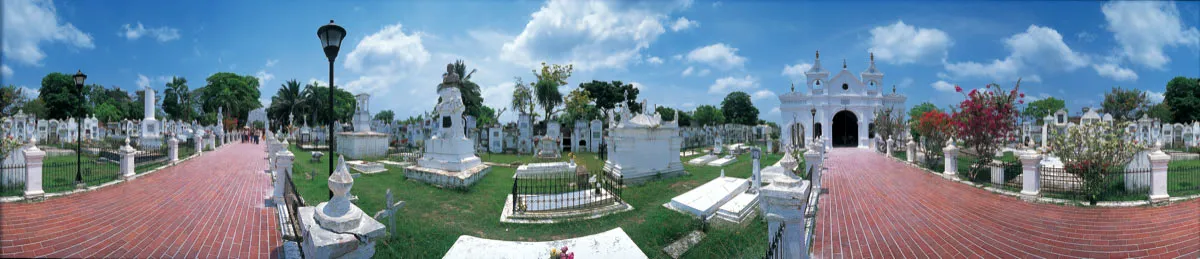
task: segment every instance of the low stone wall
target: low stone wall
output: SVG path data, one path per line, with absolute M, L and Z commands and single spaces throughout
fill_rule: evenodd
M 490 170 L 489 166 L 481 164 L 464 172 L 450 172 L 416 166 L 412 166 L 405 168 L 405 176 L 409 179 L 415 180 L 437 186 L 443 188 L 447 188 L 464 189 L 468 188 L 483 178 Z

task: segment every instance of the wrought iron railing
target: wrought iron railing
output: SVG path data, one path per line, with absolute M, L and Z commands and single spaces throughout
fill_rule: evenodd
M 783 248 L 781 245 L 783 234 L 786 228 L 786 222 L 781 221 L 778 229 L 774 232 L 772 240 L 771 240 L 765 255 L 763 258 L 765 259 L 782 258 L 784 256 L 782 252 Z
M 291 172 L 283 174 L 285 179 L 278 179 L 281 180 L 285 180 L 287 184 L 285 185 L 284 194 L 284 202 L 290 218 L 291 226 L 291 229 L 284 230 L 291 231 L 290 240 L 298 242 L 302 242 L 303 240 L 302 223 L 298 214 L 298 208 L 305 206 L 305 202 L 298 192 L 292 180 Z
M 1117 201 L 1144 200 L 1148 198 L 1151 170 L 1150 168 L 1131 168 L 1115 167 L 1104 170 L 1082 172 L 1056 167 L 1041 166 L 1039 180 L 1040 192 L 1053 197 L 1094 201 Z
M 1200 166 L 1192 165 L 1188 165 L 1178 166 L 1172 165 L 1168 167 L 1167 177 L 1168 179 L 1167 184 L 1168 194 L 1172 196 L 1186 196 L 1200 194 Z
M 19 196 L 23 194 L 24 189 L 27 178 L 26 165 L 23 163 L 5 163 L 0 166 L 0 197 L 7 196 Z M 20 148 L 9 151 L 11 152 L 23 152 Z M 16 154 L 10 153 L 10 156 L 21 154 Z
M 623 176 L 616 177 L 602 171 L 586 174 L 576 174 L 576 172 L 564 172 L 541 174 L 515 175 L 513 179 L 512 191 L 513 203 L 512 209 L 514 213 L 536 212 L 546 212 L 607 206 L 613 203 L 625 203 L 622 198 Z

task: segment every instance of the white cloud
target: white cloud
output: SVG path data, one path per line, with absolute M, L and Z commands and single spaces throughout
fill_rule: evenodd
M 965 62 L 953 63 L 945 62 L 944 67 L 949 73 L 944 77 L 939 73 L 939 78 L 955 78 L 976 77 L 987 78 L 1002 82 L 1014 81 L 1019 77 L 1029 82 L 1041 82 L 1040 76 L 1032 72 L 1035 66 L 1041 70 L 1064 71 L 1072 71 L 1085 66 L 1090 62 L 1087 57 L 1070 49 L 1062 40 L 1061 35 L 1052 28 L 1031 25 L 1026 31 L 1012 36 L 1005 40 L 1006 47 L 1010 50 L 1010 55 L 1003 59 L 996 59 L 989 63 Z
M 763 89 L 764 90 L 759 90 L 753 93 L 752 95 L 752 99 L 755 100 L 759 100 L 771 97 L 776 96 L 776 92 L 775 94 L 774 92 L 769 90 Z
M 696 74 L 699 76 L 705 76 L 711 73 L 710 69 L 703 69 L 698 73 Z
M 37 98 L 40 94 L 40 89 L 33 89 L 23 85 L 18 87 L 20 91 L 23 94 L 28 98 L 31 99 Z
M 682 60 L 683 56 L 684 55 L 678 54 L 672 56 L 672 59 L 677 60 Z
M 682 76 L 684 76 L 685 77 L 690 75 L 693 74 L 694 70 L 694 67 L 690 66 L 689 66 L 682 72 Z
M 142 89 L 150 87 L 151 81 L 147 76 L 141 74 L 137 74 L 138 78 L 135 83 L 139 88 L 137 89 Z
M 709 93 L 720 94 L 724 94 L 729 91 L 746 90 L 752 89 L 757 87 L 757 79 L 748 75 L 742 78 L 728 77 L 717 79 L 714 84 L 710 86 Z
M 1039 66 L 1044 69 L 1059 69 L 1067 71 L 1072 71 L 1088 64 L 1087 58 L 1081 54 L 1070 49 L 1063 41 L 1062 37 L 1056 30 L 1046 27 L 1032 25 L 1023 33 L 1017 34 L 1007 39 L 1005 42 L 1007 46 L 1012 52 L 1012 57 L 1018 58 L 1030 64 Z
M 141 22 L 137 22 L 136 26 L 132 26 L 131 24 L 127 24 L 123 25 L 122 30 L 118 35 L 126 38 L 130 40 L 136 40 L 144 36 L 151 36 L 160 42 L 166 42 L 179 39 L 180 35 L 178 29 L 165 26 L 157 28 L 153 28 L 147 29 Z
M 1161 103 L 1164 99 L 1164 93 L 1162 92 L 1158 92 L 1147 90 L 1145 90 L 1148 100 L 1149 100 L 1155 103 Z
M 1104 64 L 1096 64 L 1092 65 L 1093 68 L 1099 75 L 1107 77 L 1117 81 L 1133 81 L 1137 80 L 1138 76 L 1135 72 L 1130 69 L 1120 67 L 1116 64 L 1110 63 L 1106 63 Z
M 686 30 L 686 29 L 699 27 L 699 22 L 691 20 L 689 20 L 685 17 L 681 17 L 675 21 L 671 26 L 672 31 L 676 31 Z
M 1162 69 L 1171 59 L 1163 51 L 1164 47 L 1181 45 L 1195 48 L 1200 46 L 1200 31 L 1195 27 L 1188 27 L 1181 21 L 1179 12 L 1174 2 L 1146 1 L 1113 1 L 1102 5 L 1102 11 L 1108 23 L 1107 27 L 1119 45 L 1123 56 L 1135 63 L 1151 68 Z
M 645 85 L 639 82 L 630 82 L 629 84 L 636 89 L 643 90 L 645 90 L 644 86 Z
M 655 56 L 651 56 L 651 57 L 646 59 L 647 62 L 653 64 L 660 64 L 664 63 L 663 59 L 660 58 Z
M 742 67 L 747 59 L 737 55 L 738 48 L 733 48 L 723 43 L 714 44 L 694 49 L 687 54 L 687 60 L 691 62 L 705 63 L 711 66 L 725 70 Z
M 955 85 L 944 81 L 939 80 L 931 84 L 932 87 L 936 90 L 946 92 L 955 92 Z
M 523 66 L 531 67 L 542 61 L 555 64 L 573 64 L 577 70 L 586 71 L 601 68 L 620 68 L 640 57 L 641 51 L 649 47 L 662 34 L 666 32 L 665 25 L 668 13 L 689 6 L 691 1 L 659 2 L 652 2 L 648 4 L 630 4 L 622 2 L 550 0 L 531 16 L 523 31 L 510 41 L 503 44 L 499 57 Z
M 267 67 L 272 67 L 279 61 L 276 59 L 268 59 L 265 65 Z
M 379 31 L 368 35 L 359 42 L 347 56 L 344 66 L 349 72 L 360 74 L 358 78 L 344 84 L 345 88 L 353 93 L 370 93 L 378 95 L 397 85 L 403 79 L 411 76 L 431 60 L 431 56 L 422 43 L 422 33 L 418 32 L 407 34 L 403 33 L 401 24 L 393 24 L 385 27 Z
M 794 82 L 805 82 L 805 77 L 804 73 L 812 67 L 812 63 L 802 63 L 804 62 L 791 65 L 785 65 L 780 75 L 786 76 Z
M 14 72 L 11 68 L 6 65 L 0 65 L 0 77 L 7 78 L 9 78 L 13 76 Z
M 42 66 L 41 61 L 46 55 L 38 46 L 44 42 L 62 42 L 74 48 L 89 49 L 94 48 L 93 39 L 90 35 L 81 31 L 70 23 L 61 23 L 53 3 L 48 0 L 36 0 L 32 1 L 4 1 L 2 21 L 4 35 L 2 39 L 2 51 L 8 59 L 15 60 L 27 65 Z
M 1076 37 L 1082 42 L 1091 42 L 1095 40 L 1096 36 L 1095 34 L 1090 33 L 1086 31 L 1081 31 L 1076 34 Z
M 910 77 L 907 77 L 903 79 L 898 83 L 897 87 L 902 89 L 907 88 L 913 84 L 914 83 L 914 79 Z
M 267 83 L 274 78 L 274 75 L 265 71 L 266 70 L 259 70 L 255 75 L 258 79 L 260 88 L 261 87 L 263 87 L 267 86 Z
M 880 60 L 893 64 L 902 64 L 913 63 L 932 58 L 942 59 L 946 56 L 948 48 L 954 44 L 947 34 L 941 30 L 928 28 L 918 28 L 899 21 L 897 23 L 887 26 L 876 27 L 871 30 L 870 49 Z
M 766 114 L 768 115 L 779 114 L 781 113 L 781 109 L 778 107 L 774 107 Z

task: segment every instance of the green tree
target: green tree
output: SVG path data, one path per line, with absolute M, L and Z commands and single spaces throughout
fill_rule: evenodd
M 219 107 L 222 109 L 226 118 L 239 118 L 240 123 L 244 123 L 250 111 L 262 107 L 262 105 L 259 101 L 260 95 L 258 81 L 256 77 L 248 75 L 239 75 L 228 72 L 219 72 L 212 75 L 206 79 L 207 85 L 199 89 L 201 108 L 204 113 L 217 113 Z
M 24 102 L 28 101 L 23 90 L 12 84 L 0 87 L 0 117 L 6 117 L 11 116 L 16 113 L 19 108 L 23 106 Z
M 515 85 L 510 107 L 514 110 L 518 112 L 518 114 L 532 114 L 534 106 L 533 93 L 529 85 L 524 83 L 520 77 L 515 77 Z
M 1149 118 L 1153 119 L 1157 119 L 1163 122 L 1170 122 L 1174 119 L 1174 115 L 1170 107 L 1164 103 L 1160 103 L 1158 104 L 1152 105 L 1147 108 L 1144 113 L 1146 113 Z
M 329 96 L 329 88 L 318 83 L 307 84 L 302 94 L 305 111 L 300 113 L 312 116 L 306 120 L 312 125 L 327 125 L 331 117 L 335 120 L 342 122 L 346 122 L 351 120 L 355 108 L 356 102 L 353 95 L 341 88 L 336 88 L 334 96 L 335 106 L 334 111 L 330 113 L 328 100 Z
M 279 122 L 279 125 L 289 125 L 294 124 L 289 120 L 296 116 L 300 116 L 302 119 L 304 115 L 300 113 L 304 104 L 301 94 L 301 85 L 297 80 L 293 79 L 283 83 L 277 93 L 272 97 L 271 102 L 266 110 L 268 118 L 273 121 Z M 300 125 L 300 123 L 293 123 L 296 125 Z
M 1022 114 L 1022 116 L 1034 121 L 1042 120 L 1045 116 L 1050 115 L 1064 108 L 1065 108 L 1065 101 L 1051 97 L 1046 98 L 1028 103 Z
M 1173 121 L 1178 122 L 1188 122 L 1200 120 L 1200 78 L 1191 78 L 1180 76 L 1174 78 L 1167 83 L 1164 95 L 1164 103 L 1171 108 Z
M 593 81 L 579 84 L 579 88 L 584 89 L 588 94 L 595 101 L 595 105 L 602 111 L 606 113 L 615 108 L 617 104 L 625 102 L 626 107 L 630 107 L 631 111 L 637 112 L 641 112 L 640 103 L 636 102 L 639 90 L 631 84 L 626 84 L 620 81 L 614 81 L 608 82 L 593 80 Z
M 665 121 L 670 121 L 675 119 L 674 116 L 676 110 L 672 108 L 661 106 L 655 108 L 655 112 L 659 114 L 661 118 Z
M 475 82 L 471 81 L 471 77 L 476 71 L 475 69 L 471 69 L 468 73 L 464 60 L 457 60 L 453 65 L 454 72 L 459 76 L 460 88 L 460 92 L 462 97 L 465 110 L 465 115 L 479 117 L 480 111 L 483 101 L 480 88 Z
M 374 115 L 374 119 L 389 123 L 393 121 L 394 117 L 394 112 L 390 110 L 384 110 Z
M 919 120 L 926 112 L 931 111 L 941 111 L 933 103 L 925 102 L 918 105 L 912 107 L 908 113 L 909 121 L 915 122 Z M 913 123 L 909 125 L 910 131 L 910 135 L 914 140 L 920 137 L 919 131 L 917 129 L 917 125 Z
M 550 119 L 554 113 L 554 108 L 563 103 L 563 96 L 557 87 L 565 85 L 573 70 L 573 65 L 569 65 L 563 66 L 555 64 L 549 66 L 542 62 L 542 67 L 540 71 L 535 70 L 534 73 L 537 78 L 537 82 L 533 86 L 536 102 L 543 108 L 546 122 Z
M 727 95 L 721 103 L 721 111 L 728 122 L 746 125 L 754 125 L 758 120 L 758 116 L 759 112 L 757 108 L 753 106 L 750 96 L 747 93 L 739 91 L 735 91 Z
M 480 115 L 477 119 L 477 128 L 483 129 L 487 128 L 499 121 L 496 119 L 497 115 L 495 110 L 488 106 L 484 105 L 480 107 Z
M 120 120 L 124 115 L 122 111 L 112 104 L 108 103 L 103 103 L 105 104 L 101 104 L 94 109 L 95 116 L 99 121 L 104 122 L 111 122 Z
M 1102 105 L 1103 110 L 1112 115 L 1114 119 L 1124 121 L 1136 119 L 1134 116 L 1139 113 L 1141 109 L 1148 108 L 1149 103 L 1145 92 L 1137 89 L 1123 89 L 1119 87 L 1113 87 L 1110 92 L 1106 93 Z
M 38 118 L 46 118 L 48 113 L 48 109 L 44 102 L 41 98 L 36 98 L 24 103 L 22 107 L 24 113 L 35 116 Z
M 47 75 L 42 79 L 39 97 L 45 104 L 47 111 L 47 117 L 50 119 L 65 119 L 73 117 L 82 117 L 89 113 L 88 106 L 79 104 L 85 104 L 87 99 L 83 98 L 83 89 L 75 86 L 74 80 L 70 75 L 54 72 Z
M 692 119 L 691 112 L 680 111 L 678 114 L 679 114 L 679 125 L 682 126 L 691 126 Z
M 712 105 L 701 105 L 697 107 L 692 116 L 695 121 L 695 126 L 700 126 L 719 125 L 724 124 L 726 120 L 721 110 Z
M 600 110 L 593 104 L 593 100 L 585 90 L 578 88 L 569 92 L 565 102 L 565 115 L 560 117 L 560 122 L 566 125 L 574 125 L 574 122 L 580 120 L 585 121 L 589 121 L 600 117 Z
M 192 99 L 186 78 L 180 77 L 172 77 L 171 81 L 166 84 L 162 100 L 162 109 L 170 118 L 185 121 L 191 121 L 194 114 L 191 103 Z

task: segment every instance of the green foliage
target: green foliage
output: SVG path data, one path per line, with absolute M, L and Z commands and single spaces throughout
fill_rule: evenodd
M 86 103 L 83 93 L 84 89 L 75 86 L 74 80 L 71 75 L 55 72 L 47 75 L 42 79 L 39 97 L 45 104 L 48 119 L 64 119 L 72 117 L 81 117 L 89 113 L 88 106 L 84 105 L 79 105 Z
M 926 112 L 933 111 L 940 111 L 936 106 L 929 102 L 925 102 L 911 108 L 908 113 L 909 120 L 914 122 L 919 120 Z M 913 139 L 917 139 L 920 135 L 916 128 L 916 124 L 912 124 L 910 127 L 910 134 Z
M 477 119 L 477 128 L 485 129 L 494 124 L 498 122 L 497 117 L 495 110 L 488 106 L 484 105 L 480 107 L 480 115 Z
M 252 124 L 252 128 L 257 129 L 264 129 L 265 125 L 264 124 L 262 121 L 254 121 Z
M 750 95 L 744 92 L 736 91 L 727 95 L 721 103 L 721 110 L 724 116 L 729 123 L 733 123 L 747 125 L 754 125 L 758 120 L 758 116 L 759 112 L 757 108 L 752 105 Z
M 302 113 L 305 103 L 301 94 L 301 85 L 297 80 L 293 79 L 283 83 L 275 95 L 271 98 L 271 102 L 266 110 L 268 119 L 272 121 L 274 125 L 292 125 L 291 119 L 297 117 L 302 120 L 304 115 Z M 302 123 L 293 123 L 298 127 Z M 288 117 L 293 115 L 296 117 Z
M 119 120 L 124 117 L 123 111 L 112 104 L 108 103 L 104 103 L 99 105 L 94 108 L 94 114 L 97 119 L 102 122 L 108 122 L 115 121 Z
M 574 121 L 589 121 L 601 117 L 599 108 L 593 104 L 593 100 L 586 91 L 580 88 L 577 88 L 568 94 L 565 104 L 566 107 L 564 116 L 561 116 L 559 121 L 566 125 L 574 125 Z
M 518 112 L 518 114 L 529 114 L 533 113 L 534 103 L 533 98 L 533 94 L 530 84 L 525 84 L 520 77 L 515 77 L 515 84 L 510 108 Z
M 1063 161 L 1065 171 L 1080 177 L 1084 183 L 1084 192 L 1089 200 L 1096 200 L 1103 188 L 1105 177 L 1123 177 L 1122 174 L 1105 174 L 1105 172 L 1114 168 L 1123 168 L 1129 162 L 1135 153 L 1145 148 L 1145 144 L 1134 141 L 1127 141 L 1127 133 L 1123 130 L 1129 122 L 1123 122 L 1114 126 L 1109 123 L 1088 123 L 1069 128 L 1058 134 L 1053 134 L 1048 146 L 1049 152 Z
M 204 113 L 217 113 L 219 108 L 223 108 L 224 116 L 228 118 L 240 118 L 239 123 L 244 123 L 250 111 L 261 107 L 258 79 L 250 75 L 239 75 L 228 72 L 217 72 L 206 79 L 207 85 L 198 90 L 201 109 Z
M 1110 92 L 1106 93 L 1102 105 L 1104 112 L 1112 115 L 1115 120 L 1120 120 L 1124 121 L 1136 119 L 1134 116 L 1142 112 L 1141 110 L 1148 108 L 1149 102 L 1145 92 L 1137 89 L 1123 89 L 1119 87 L 1113 87 Z
M 459 87 L 465 110 L 464 114 L 468 116 L 480 117 L 480 108 L 483 104 L 480 87 L 475 82 L 471 81 L 471 77 L 477 71 L 473 69 L 467 72 L 466 66 L 464 60 L 457 60 L 453 65 L 453 70 L 459 77 L 460 86 Z
M 1173 120 L 1165 120 L 1162 122 L 1188 122 L 1200 120 L 1200 78 L 1191 78 L 1180 76 L 1174 78 L 1167 83 L 1166 90 L 1164 94 L 1164 101 L 1171 109 Z
M 191 121 L 196 112 L 193 107 L 191 93 L 187 84 L 187 80 L 182 77 L 173 77 L 171 81 L 167 83 L 162 100 L 162 110 L 172 119 L 177 119 L 183 121 Z
M 875 131 L 876 137 L 886 140 L 894 138 L 894 136 L 899 134 L 906 128 L 904 122 L 904 115 L 899 111 L 895 111 L 889 108 L 887 109 L 878 110 L 874 113 L 877 115 L 874 119 Z
M 334 96 L 335 107 L 333 112 L 330 112 L 329 96 L 330 88 L 316 83 L 307 84 L 301 94 L 305 109 L 298 114 L 305 114 L 311 116 L 307 121 L 311 125 L 328 125 L 330 118 L 342 122 L 346 122 L 351 120 L 355 108 L 356 102 L 353 95 L 341 88 L 336 88 Z
M 1021 115 L 1032 120 L 1041 120 L 1046 116 L 1065 108 L 1065 101 L 1051 97 L 1043 99 L 1028 103 L 1028 104 Z
M 24 103 L 21 108 L 24 113 L 35 116 L 38 118 L 45 118 L 48 113 L 48 109 L 45 105 L 44 101 L 40 98 L 36 98 Z
M 1150 119 L 1157 119 L 1163 122 L 1167 122 L 1172 121 L 1174 116 L 1172 111 L 1170 107 L 1165 103 L 1161 103 L 1152 105 L 1144 111 Z
M 603 82 L 603 81 L 594 80 L 590 82 L 580 84 L 579 88 L 584 89 L 595 101 L 596 106 L 600 109 L 605 112 L 609 111 L 615 108 L 617 104 L 624 102 L 626 107 L 630 107 L 630 111 L 637 112 L 641 112 L 642 108 L 636 100 L 640 90 L 636 88 L 631 84 L 626 84 L 620 81 Z
M 557 87 L 565 85 L 573 70 L 573 65 L 560 66 L 556 64 L 548 66 L 543 62 L 540 72 L 535 69 L 534 73 L 537 78 L 537 82 L 535 83 L 533 88 L 535 97 L 537 102 L 544 110 L 545 119 L 549 120 L 554 113 L 554 108 L 563 103 L 563 96 Z
M 660 106 L 655 108 L 655 112 L 657 112 L 661 117 L 664 121 L 668 121 L 675 120 L 674 115 L 676 111 L 676 110 L 668 107 Z
M 695 122 L 696 126 L 700 126 L 719 125 L 724 124 L 726 120 L 722 111 L 711 105 L 701 105 L 696 108 L 693 115 Z
M 374 119 L 389 123 L 393 121 L 394 117 L 394 112 L 391 110 L 384 110 L 377 113 L 374 117 Z
M 954 127 L 953 136 L 963 141 L 965 151 L 976 154 L 976 161 L 969 171 L 965 172 L 965 176 L 972 180 L 976 180 L 979 175 L 992 161 L 997 150 L 1005 143 L 1016 140 L 1013 134 L 1016 128 L 1015 122 L 1018 115 L 1015 105 L 1024 101 L 1019 99 L 1024 95 L 1019 92 L 1020 79 L 1017 83 L 1009 92 L 1002 88 L 997 84 L 988 84 L 984 90 L 971 90 L 952 115 Z M 961 89 L 956 85 L 956 90 Z
M 24 91 L 12 84 L 0 87 L 0 117 L 7 117 L 17 113 L 17 109 L 23 106 L 24 102 L 28 101 L 28 99 L 25 95 Z

